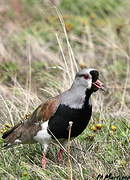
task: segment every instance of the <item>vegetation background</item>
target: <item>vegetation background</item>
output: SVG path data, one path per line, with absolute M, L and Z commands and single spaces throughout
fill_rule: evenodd
M 0 179 L 14 179 L 29 180 L 33 179 L 58 180 L 70 179 L 77 180 L 93 180 L 100 174 L 104 176 L 111 173 L 114 176 L 130 176 L 130 74 L 130 0 L 112 0 L 24 0 L 1 0 L 0 3 L 0 126 L 0 144 L 1 148 L 0 153 Z M 100 78 L 105 84 L 108 90 L 104 93 L 99 92 L 93 95 L 93 116 L 88 126 L 81 136 L 75 139 L 71 145 L 71 153 L 73 157 L 71 161 L 70 172 L 68 168 L 68 159 L 66 154 L 64 154 L 64 159 L 62 163 L 57 162 L 57 151 L 59 147 L 55 145 L 51 147 L 47 155 L 48 161 L 47 167 L 44 171 L 41 167 L 41 162 L 42 150 L 39 144 L 33 145 L 24 145 L 6 150 L 2 149 L 3 142 L 1 138 L 3 132 L 21 120 L 27 114 L 31 113 L 41 102 L 48 98 L 56 95 L 69 87 L 74 77 L 76 70 L 85 67 L 95 67 L 102 73 Z

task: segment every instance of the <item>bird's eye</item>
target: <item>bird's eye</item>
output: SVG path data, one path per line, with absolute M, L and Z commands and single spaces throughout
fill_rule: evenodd
M 91 77 L 87 74 L 85 74 L 83 75 L 84 79 L 89 79 Z

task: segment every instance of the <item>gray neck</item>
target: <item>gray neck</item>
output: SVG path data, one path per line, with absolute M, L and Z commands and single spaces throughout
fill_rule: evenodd
M 73 84 L 71 88 L 63 93 L 61 97 L 61 104 L 63 104 L 68 106 L 72 108 L 79 109 L 81 109 L 83 106 L 86 100 L 85 96 L 86 98 L 86 87 L 76 86 Z M 91 104 L 90 99 L 90 98 L 87 99 L 89 104 L 90 102 Z

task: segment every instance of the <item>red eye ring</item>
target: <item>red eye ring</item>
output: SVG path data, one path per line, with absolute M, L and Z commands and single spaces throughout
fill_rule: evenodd
M 91 77 L 87 74 L 83 75 L 84 79 L 89 79 Z

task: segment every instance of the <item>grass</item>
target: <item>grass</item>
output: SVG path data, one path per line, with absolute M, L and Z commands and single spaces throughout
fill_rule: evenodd
M 1 59 L 0 72 L 0 120 L 1 130 L 0 137 L 4 131 L 8 128 L 8 124 L 13 125 L 20 121 L 22 117 L 31 112 L 43 101 L 47 98 L 56 95 L 69 87 L 74 77 L 74 73 L 76 69 L 84 66 L 91 67 L 96 67 L 102 73 L 100 78 L 106 85 L 107 91 L 104 93 L 99 92 L 93 95 L 93 116 L 88 126 L 84 132 L 71 143 L 71 153 L 72 157 L 71 162 L 73 179 L 89 180 L 93 180 L 100 174 L 104 176 L 111 173 L 114 176 L 129 176 L 130 162 L 130 154 L 129 150 L 130 142 L 130 125 L 129 121 L 130 107 L 130 96 L 129 43 L 129 4 L 129 0 L 122 4 L 111 1 L 104 5 L 101 0 L 99 2 L 101 11 L 93 3 L 87 7 L 89 10 L 86 16 L 84 8 L 82 12 L 78 7 L 81 5 L 76 3 L 75 10 L 70 6 L 66 8 L 67 4 L 65 0 L 59 5 L 63 13 L 62 17 L 55 8 L 51 8 L 47 5 L 42 6 L 34 1 L 29 1 L 35 8 L 33 14 L 28 3 L 24 0 L 24 9 L 22 19 L 15 19 L 16 21 L 12 23 L 12 17 L 16 16 L 9 12 L 5 15 L 3 25 L 0 31 L 3 41 L 0 42 L 1 51 L 0 52 Z M 44 171 L 41 167 L 41 162 L 42 150 L 40 144 L 30 145 L 23 145 L 12 148 L 6 150 L 2 149 L 3 142 L 0 138 L 0 171 L 1 179 L 21 179 L 25 180 L 32 179 L 49 179 L 51 180 L 72 179 L 68 174 L 68 156 L 65 152 L 63 163 L 57 162 L 57 151 L 60 148 L 56 145 L 51 145 L 47 155 L 48 161 L 47 167 Z M 71 15 L 67 14 L 71 9 Z M 106 9 L 111 11 L 107 14 Z

